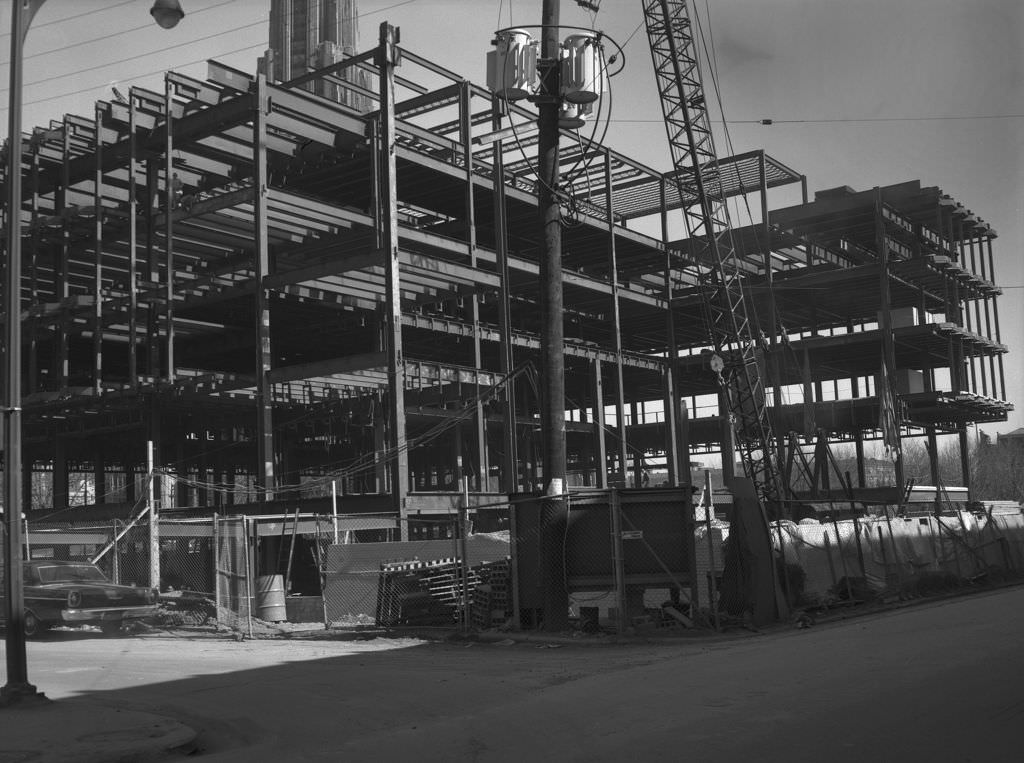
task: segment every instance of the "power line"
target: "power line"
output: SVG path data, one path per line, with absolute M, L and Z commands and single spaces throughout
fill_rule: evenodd
M 644 25 L 644 21 L 641 21 L 625 40 L 621 46 L 623 49 L 628 45 L 631 40 Z
M 39 24 L 33 24 L 31 28 L 35 30 L 74 20 L 133 3 L 136 0 L 122 0 L 121 2 L 84 12 L 76 15 L 70 16 Z M 9 32 L 0 34 L 0 37 L 6 37 L 11 36 Z
M 1024 114 L 981 114 L 977 115 L 918 116 L 896 117 L 850 118 L 777 119 L 770 118 L 760 119 L 738 120 L 732 119 L 726 120 L 728 124 L 755 124 L 767 126 L 778 124 L 819 123 L 850 123 L 926 121 L 975 120 L 998 119 L 1015 119 L 1024 118 Z M 663 124 L 664 119 L 613 119 L 612 122 L 621 123 L 644 123 Z
M 79 88 L 51 96 L 22 102 L 24 106 L 38 104 L 107 88 L 109 83 L 104 83 L 93 87 Z M 203 58 L 174 65 L 177 69 L 202 63 L 216 58 L 235 54 L 258 48 L 266 48 L 265 43 L 261 42 L 255 44 L 229 51 L 219 53 L 214 56 L 207 56 Z M 163 68 L 142 73 L 133 73 L 132 77 L 136 80 L 145 77 L 163 73 L 168 69 Z M 7 111 L 6 107 L 0 107 L 0 112 Z
M 1024 118 L 1024 114 L 990 114 L 986 115 L 960 115 L 938 116 L 904 117 L 849 118 L 817 119 L 802 119 L 780 120 L 769 119 L 753 120 L 737 120 L 736 123 L 760 124 L 768 126 L 781 123 L 845 123 L 868 122 L 936 121 L 963 120 L 1006 119 Z
M 72 76 L 113 66 L 130 61 L 151 57 L 155 51 L 148 51 L 144 53 L 110 62 L 96 65 L 91 67 L 78 69 L 74 72 L 50 77 L 25 83 L 25 87 L 32 86 Z M 221 36 L 227 32 L 218 32 L 216 33 L 159 49 L 157 52 L 167 51 L 201 42 Z M 266 19 L 262 19 L 254 22 L 227 31 L 238 31 L 266 23 Z
M 179 48 L 266 23 L 265 15 L 262 19 L 248 24 L 223 30 L 217 33 L 150 51 L 144 54 L 116 60 L 86 68 L 81 68 L 71 72 L 25 83 L 25 88 L 69 77 L 73 77 L 85 72 L 94 71 L 130 61 L 149 57 L 154 54 Z M 90 88 L 80 89 L 45 98 L 25 101 L 25 105 L 41 103 L 84 92 L 105 88 L 107 83 Z M 262 43 L 219 54 L 183 64 L 175 64 L 170 68 L 186 66 L 203 62 L 214 57 L 229 55 L 258 47 L 267 47 Z M 356 18 L 378 14 L 391 9 L 410 4 L 419 0 L 404 0 L 400 2 L 358 15 Z M 192 15 L 234 2 L 236 0 L 225 0 L 217 5 L 196 11 Z M 133 74 L 133 78 L 137 78 L 162 73 L 166 69 L 162 69 L 142 74 Z M 71 47 L 101 40 L 106 38 L 102 37 L 81 43 L 77 43 Z M 9 88 L 0 88 L 0 93 L 7 93 Z M 113 8 L 127 3 L 121 3 L 108 8 Z M 136 29 L 148 28 L 148 25 Z M 116 36 L 119 32 L 108 36 Z M 69 20 L 78 16 L 62 20 Z M 55 21 L 48 24 L 59 23 Z M 127 0 L 132 3 L 135 0 Z M 46 51 L 49 53 L 57 51 Z M 89 14 L 79 14 L 80 16 Z M 67 48 L 56 49 L 63 50 Z M 45 55 L 45 53 L 36 55 Z
M 64 52 L 75 48 L 109 39 L 129 33 L 148 29 L 152 26 L 151 22 L 139 26 L 114 32 L 99 37 L 93 38 L 52 49 L 48 49 L 38 53 L 23 57 L 22 61 L 27 61 L 60 52 Z M 196 15 L 236 1 L 234 0 L 224 0 L 214 5 L 193 12 L 191 15 Z

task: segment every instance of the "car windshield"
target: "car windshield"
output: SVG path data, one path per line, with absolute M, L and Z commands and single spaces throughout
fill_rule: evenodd
M 95 581 L 106 582 L 106 578 L 100 569 L 91 564 L 81 563 L 58 563 L 37 566 L 36 569 L 41 583 L 77 582 L 88 581 Z

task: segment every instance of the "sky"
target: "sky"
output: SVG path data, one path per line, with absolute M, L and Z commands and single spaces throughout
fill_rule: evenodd
M 720 156 L 760 148 L 807 177 L 810 191 L 844 185 L 860 190 L 914 179 L 941 188 L 996 228 L 996 282 L 1005 289 L 999 305 L 1002 340 L 1012 350 L 1005 360 L 1007 396 L 1018 408 L 1006 423 L 982 427 L 990 433 L 1024 426 L 1024 115 L 1024 5 L 1017 0 L 697 0 L 692 5 L 709 26 L 728 135 L 719 121 L 715 138 Z M 40 9 L 26 42 L 25 129 L 71 113 L 91 116 L 95 99 L 110 99 L 112 85 L 125 93 L 132 84 L 162 90 L 161 73 L 169 68 L 204 79 L 208 57 L 249 72 L 267 45 L 269 0 L 181 0 L 187 16 L 174 30 L 159 30 L 149 17 L 150 0 L 50 0 Z M 540 24 L 541 0 L 359 0 L 361 48 L 371 47 L 383 20 L 401 28 L 402 46 L 485 85 L 485 56 L 496 28 Z M 596 14 L 562 0 L 561 23 L 600 30 L 625 47 L 625 68 L 611 83 L 611 120 L 605 143 L 663 172 L 671 167 L 642 19 L 640 0 L 602 0 Z M 9 46 L 10 1 L 0 5 L 0 45 Z M 7 106 L 7 55 L 0 66 L 0 101 Z M 797 203 L 791 191 L 772 197 L 773 207 Z M 6 135 L 7 108 L 3 108 L 2 134 Z

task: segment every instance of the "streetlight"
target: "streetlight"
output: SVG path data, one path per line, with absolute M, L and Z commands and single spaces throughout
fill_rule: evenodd
M 3 498 L 3 522 L 5 530 L 4 568 L 4 590 L 6 594 L 6 654 L 7 682 L 0 690 L 0 705 L 11 704 L 27 699 L 44 697 L 28 680 L 23 617 L 24 603 L 22 567 L 21 496 L 21 326 L 20 303 L 21 261 L 21 177 L 22 85 L 24 41 L 33 17 L 46 0 L 12 0 L 6 212 L 7 246 L 7 271 L 5 287 L 6 320 L 3 365 L 4 388 L 0 406 L 3 416 L 4 481 Z M 150 12 L 161 27 L 172 28 L 185 16 L 178 0 L 156 0 Z
M 185 15 L 178 0 L 155 0 L 150 12 L 160 27 L 166 29 L 173 28 Z

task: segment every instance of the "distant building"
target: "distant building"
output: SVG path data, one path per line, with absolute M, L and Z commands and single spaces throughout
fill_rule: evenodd
M 996 440 L 996 444 L 1002 446 L 1015 449 L 1020 451 L 1024 451 L 1024 428 L 1019 428 L 1007 433 L 997 434 Z
M 358 14 L 356 0 L 271 0 L 269 36 L 269 49 L 260 66 L 272 81 L 287 81 L 305 74 L 311 69 L 321 69 L 356 53 L 358 44 Z M 356 91 L 325 78 L 319 78 L 306 89 L 362 112 L 372 109 L 370 99 Z M 363 71 L 346 70 L 338 78 L 365 89 L 369 86 L 369 76 Z

